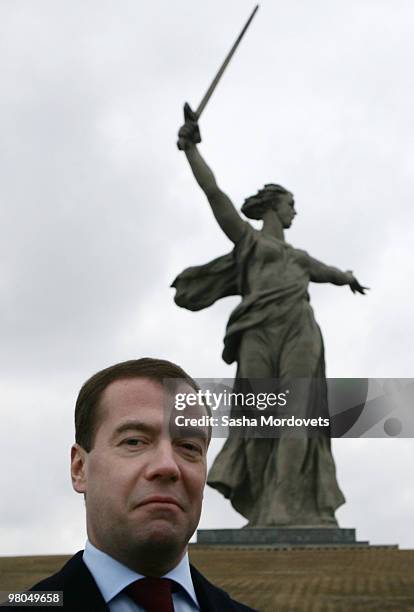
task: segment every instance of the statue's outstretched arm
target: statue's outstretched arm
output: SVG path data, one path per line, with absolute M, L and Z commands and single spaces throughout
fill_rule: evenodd
M 237 243 L 240 239 L 244 231 L 245 223 L 240 216 L 229 197 L 219 188 L 213 173 L 199 152 L 196 143 L 201 142 L 199 130 L 194 114 L 191 114 L 191 109 L 185 108 L 185 113 L 186 121 L 179 131 L 179 148 L 184 150 L 194 176 L 197 182 L 206 195 L 219 226 L 232 242 Z
M 353 293 L 357 292 L 363 294 L 368 288 L 360 285 L 360 284 L 354 276 L 352 271 L 346 271 L 344 272 L 335 267 L 327 265 L 309 256 L 310 274 L 310 281 L 318 283 L 330 283 L 341 286 L 342 285 L 348 285 Z

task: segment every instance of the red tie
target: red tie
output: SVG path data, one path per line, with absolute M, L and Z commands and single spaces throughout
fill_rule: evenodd
M 125 590 L 129 597 L 148 612 L 174 612 L 172 596 L 172 581 L 167 578 L 159 578 L 145 577 L 134 582 L 128 586 Z

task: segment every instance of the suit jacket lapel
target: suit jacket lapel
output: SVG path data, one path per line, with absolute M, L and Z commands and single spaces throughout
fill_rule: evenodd
M 58 574 L 57 578 L 59 577 L 62 582 L 62 590 L 64 590 L 64 610 L 76 611 L 83 610 L 92 610 L 95 612 L 108 612 L 109 610 L 91 574 L 82 559 L 83 551 L 79 551 L 75 556 L 71 558 Z
M 199 604 L 202 612 L 234 612 L 236 609 L 227 593 L 216 587 L 207 580 L 194 566 L 190 565 L 190 569 L 194 587 Z

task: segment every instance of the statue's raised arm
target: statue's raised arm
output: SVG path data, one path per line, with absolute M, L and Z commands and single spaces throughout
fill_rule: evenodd
M 230 199 L 218 186 L 215 177 L 213 173 L 201 155 L 196 145 L 201 142 L 201 138 L 196 116 L 191 109 L 188 104 L 185 104 L 184 111 L 185 123 L 180 129 L 178 134 L 179 138 L 178 145 L 180 149 L 184 150 L 194 176 L 197 182 L 205 194 L 209 202 L 216 220 L 223 231 L 233 243 L 237 243 L 241 238 L 245 224 Z

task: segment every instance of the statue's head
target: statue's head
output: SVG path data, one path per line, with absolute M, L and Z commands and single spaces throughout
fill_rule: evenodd
M 241 210 L 245 216 L 252 219 L 261 220 L 265 212 L 270 209 L 275 210 L 284 229 L 289 228 L 291 225 L 296 212 L 294 208 L 294 203 L 293 194 L 280 185 L 274 184 L 266 184 L 263 189 L 259 190 L 256 194 L 247 198 L 242 206 Z

